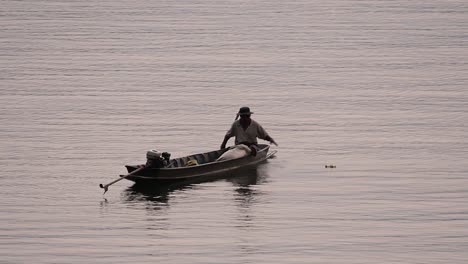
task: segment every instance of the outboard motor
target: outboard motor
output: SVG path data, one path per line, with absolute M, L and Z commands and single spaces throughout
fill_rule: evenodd
M 146 166 L 149 167 L 154 167 L 159 168 L 164 166 L 162 162 L 161 154 L 162 153 L 156 150 L 150 150 L 146 152 L 147 161 Z
M 171 154 L 166 152 L 162 153 L 156 150 L 149 150 L 151 151 L 147 151 L 146 158 L 147 156 L 147 161 L 146 166 L 149 167 L 158 168 L 162 168 L 168 165 L 169 163 L 170 158 Z

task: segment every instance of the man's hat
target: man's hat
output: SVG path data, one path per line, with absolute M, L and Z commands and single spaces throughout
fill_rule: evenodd
M 254 113 L 252 112 L 251 112 L 249 107 L 241 107 L 239 110 L 238 115 L 242 116 L 246 115 L 250 115 Z

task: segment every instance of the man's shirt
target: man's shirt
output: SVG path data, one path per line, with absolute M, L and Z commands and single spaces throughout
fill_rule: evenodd
M 240 143 L 252 143 L 257 144 L 257 137 L 261 139 L 265 139 L 268 137 L 268 133 L 266 132 L 262 126 L 255 121 L 251 119 L 251 123 L 250 124 L 245 131 L 240 124 L 240 120 L 235 121 L 227 133 L 226 136 L 233 137 L 234 135 L 235 139 L 235 143 L 236 145 Z

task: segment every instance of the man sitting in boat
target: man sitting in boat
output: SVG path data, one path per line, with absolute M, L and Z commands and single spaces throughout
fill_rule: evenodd
M 228 141 L 231 137 L 235 137 L 235 145 L 243 144 L 247 146 L 251 149 L 251 153 L 254 157 L 257 152 L 257 144 L 258 146 L 257 138 L 269 141 L 271 143 L 277 145 L 273 138 L 271 138 L 262 126 L 251 118 L 251 114 L 254 112 L 251 112 L 249 107 L 241 107 L 238 112 L 235 120 L 231 127 L 226 134 L 223 141 L 221 145 L 221 149 L 225 148 Z M 240 117 L 238 121 L 237 119 Z

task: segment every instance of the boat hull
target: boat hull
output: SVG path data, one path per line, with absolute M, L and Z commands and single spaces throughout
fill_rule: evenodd
M 203 178 L 218 177 L 231 171 L 246 167 L 255 166 L 273 156 L 277 151 L 269 152 L 269 145 L 259 145 L 259 150 L 256 156 L 246 156 L 241 158 L 215 162 L 210 162 L 203 164 L 192 166 L 187 166 L 171 168 L 145 168 L 125 178 L 139 184 L 143 184 L 165 183 Z M 133 166 L 127 165 L 126 167 L 129 173 L 131 173 L 142 166 Z

